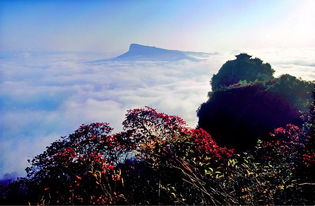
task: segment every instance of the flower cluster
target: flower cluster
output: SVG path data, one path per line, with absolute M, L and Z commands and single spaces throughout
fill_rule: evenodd
M 40 194 L 44 196 L 53 204 L 150 204 L 161 202 L 156 199 L 156 194 L 164 192 L 164 197 L 171 196 L 163 203 L 181 203 L 190 204 L 195 202 L 212 204 L 223 203 L 229 203 L 252 204 L 256 198 L 260 200 L 263 195 L 267 194 L 271 197 L 286 187 L 292 186 L 291 182 L 295 162 L 302 161 L 306 167 L 311 168 L 315 163 L 315 152 L 305 145 L 310 141 L 305 138 L 301 129 L 295 125 L 289 124 L 284 127 L 277 128 L 265 139 L 259 143 L 255 151 L 250 155 L 245 154 L 244 158 L 233 150 L 219 146 L 208 132 L 200 128 L 195 129 L 187 127 L 185 122 L 179 117 L 160 113 L 149 107 L 141 109 L 129 110 L 123 123 L 124 129 L 121 133 L 111 134 L 112 128 L 106 123 L 94 123 L 80 126 L 74 133 L 60 139 L 48 147 L 46 151 L 36 157 L 31 161 L 32 167 L 28 168 L 29 177 L 41 188 Z M 274 182 L 275 188 L 268 187 L 270 177 Z
M 222 156 L 232 157 L 234 151 L 233 149 L 229 149 L 231 150 L 221 147 L 219 147 L 215 141 L 214 141 L 209 133 L 204 130 L 200 128 L 201 129 L 192 129 L 191 132 L 191 136 L 198 149 L 199 149 L 207 154 L 211 154 L 215 157 L 220 158 L 224 157 Z
M 311 153 L 307 153 L 303 154 L 303 162 L 307 167 L 314 166 L 315 164 L 315 152 L 309 152 Z
M 292 124 L 288 124 L 284 127 L 276 128 L 273 132 L 269 134 L 269 137 L 265 140 L 259 143 L 258 146 L 257 151 L 261 157 L 261 158 L 270 159 L 298 155 L 304 147 L 305 145 L 303 137 L 303 134 L 301 130 L 298 126 Z

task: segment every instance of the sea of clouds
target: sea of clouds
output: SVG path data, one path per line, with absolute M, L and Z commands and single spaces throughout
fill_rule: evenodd
M 190 127 L 195 127 L 197 122 L 196 111 L 202 102 L 207 101 L 207 93 L 211 90 L 209 82 L 212 75 L 216 73 L 224 62 L 230 59 L 234 59 L 233 55 L 237 54 L 241 51 L 234 51 L 210 56 L 207 60 L 199 61 L 192 61 L 186 60 L 170 62 L 147 61 L 117 62 L 109 61 L 101 63 L 93 63 L 93 60 L 102 58 L 102 54 L 96 53 L 29 52 L 7 53 L 0 55 L 0 109 L 1 113 L 0 120 L 0 177 L 6 174 L 15 172 L 19 175 L 25 175 L 24 169 L 28 165 L 27 160 L 42 152 L 50 143 L 60 137 L 71 133 L 81 125 L 93 122 L 109 122 L 116 132 L 121 130 L 121 124 L 128 109 L 139 108 L 146 106 L 154 107 L 160 112 L 181 116 Z M 265 61 L 270 63 L 276 71 L 276 75 L 287 73 L 309 80 L 315 80 L 315 69 L 314 50 L 305 50 L 299 53 L 289 50 L 284 51 L 274 50 L 262 50 L 249 52 Z

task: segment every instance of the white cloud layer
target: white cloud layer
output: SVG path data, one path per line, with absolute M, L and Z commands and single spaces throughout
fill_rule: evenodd
M 127 110 L 147 106 L 155 108 L 159 111 L 183 117 L 190 126 L 194 127 L 197 123 L 196 112 L 200 104 L 207 99 L 207 94 L 210 89 L 209 81 L 212 75 L 216 73 L 222 64 L 233 57 L 237 52 L 211 56 L 208 60 L 197 62 L 184 61 L 172 62 L 109 62 L 101 64 L 92 64 L 86 62 L 99 58 L 98 54 L 89 55 L 83 54 L 55 53 L 44 54 L 28 53 L 11 54 L 0 59 L 0 109 L 1 113 L 0 122 L 0 177 L 5 173 L 17 172 L 21 175 L 25 175 L 23 171 L 27 164 L 26 160 L 41 152 L 47 145 L 60 136 L 69 134 L 79 127 L 82 123 L 89 123 L 98 121 L 107 122 L 118 132 L 121 128 L 121 123 Z M 314 50 L 307 51 L 303 55 L 295 55 L 289 52 L 283 53 L 269 50 L 249 53 L 271 63 L 277 74 L 288 73 L 310 80 L 315 80 L 315 69 Z

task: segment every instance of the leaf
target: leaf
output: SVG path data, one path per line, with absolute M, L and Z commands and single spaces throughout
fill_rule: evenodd
M 278 185 L 277 189 L 278 187 L 280 190 L 284 190 L 284 185 Z

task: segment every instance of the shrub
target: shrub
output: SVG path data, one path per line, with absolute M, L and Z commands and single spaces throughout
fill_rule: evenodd
M 265 138 L 259 141 L 253 151 L 246 153 L 237 153 L 232 149 L 219 146 L 205 130 L 188 128 L 182 118 L 158 112 L 151 108 L 147 107 L 142 109 L 129 110 L 123 123 L 124 129 L 121 133 L 111 134 L 112 128 L 106 123 L 94 123 L 82 126 L 72 134 L 61 138 L 53 143 L 41 154 L 30 161 L 31 165 L 27 170 L 29 176 L 11 184 L 4 191 L 0 199 L 2 203 L 25 204 L 29 203 L 40 204 L 255 204 L 314 204 L 312 174 L 314 166 L 314 157 L 313 138 L 297 126 L 289 124 L 282 128 L 277 128 Z

